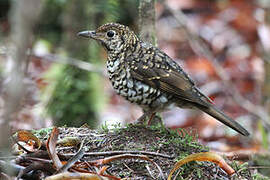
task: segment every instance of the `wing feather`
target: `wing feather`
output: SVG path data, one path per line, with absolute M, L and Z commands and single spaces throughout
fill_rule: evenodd
M 190 80 L 188 76 L 186 76 L 178 71 L 174 70 L 171 66 L 167 64 L 168 69 L 156 68 L 158 67 L 149 68 L 145 68 L 145 65 L 143 65 L 139 63 L 138 63 L 134 65 L 136 68 L 131 69 L 131 73 L 134 78 L 143 82 L 151 86 L 151 87 L 161 89 L 162 91 L 172 95 L 181 100 L 189 101 L 189 102 L 197 104 L 204 106 L 206 106 L 206 104 L 196 93 L 196 89 L 193 83 L 194 82 Z

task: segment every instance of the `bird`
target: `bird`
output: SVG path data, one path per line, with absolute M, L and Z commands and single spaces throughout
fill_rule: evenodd
M 151 119 L 157 112 L 163 112 L 175 107 L 183 108 L 198 109 L 208 114 L 239 133 L 245 136 L 249 136 L 249 132 L 242 126 L 217 108 L 215 106 L 210 98 L 203 94 L 195 84 L 195 83 L 179 64 L 177 63 L 164 52 L 150 43 L 142 41 L 129 27 L 118 23 L 108 23 L 99 27 L 95 30 L 87 30 L 79 32 L 77 35 L 85 38 L 89 38 L 95 40 L 100 43 L 107 53 L 107 59 L 106 63 L 109 79 L 115 91 L 120 95 L 130 102 L 138 105 L 142 108 L 144 113 L 137 121 L 142 122 L 147 118 Z

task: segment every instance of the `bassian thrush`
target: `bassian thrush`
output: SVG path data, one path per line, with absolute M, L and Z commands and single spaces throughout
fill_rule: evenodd
M 93 39 L 99 42 L 104 47 L 108 54 L 107 67 L 109 78 L 113 87 L 119 95 L 123 96 L 129 101 L 137 104 L 144 110 L 144 114 L 138 119 L 141 121 L 148 117 L 151 119 L 156 112 L 161 112 L 169 109 L 175 106 L 183 108 L 188 108 L 199 109 L 210 115 L 231 128 L 243 135 L 248 136 L 249 132 L 239 124 L 226 115 L 215 107 L 209 98 L 198 89 L 193 81 L 184 71 L 181 67 L 166 54 L 156 47 L 148 43 L 142 41 L 126 26 L 115 23 L 109 23 L 104 25 L 103 25 L 94 31 L 83 31 L 78 33 L 79 36 Z

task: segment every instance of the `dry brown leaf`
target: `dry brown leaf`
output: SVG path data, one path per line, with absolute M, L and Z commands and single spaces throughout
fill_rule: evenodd
M 56 150 L 56 146 L 59 133 L 59 131 L 57 127 L 54 127 L 49 138 L 47 142 L 47 145 L 46 145 L 48 153 L 50 157 L 53 162 L 53 163 L 57 170 L 59 170 L 63 165 L 60 160 L 57 154 Z
M 34 148 L 39 149 L 41 146 L 41 142 L 34 134 L 29 131 L 21 130 L 23 131 L 18 131 L 17 134 L 17 141 L 21 141 L 26 143 L 30 146 Z M 34 141 L 34 145 L 33 143 Z
M 78 145 L 81 141 L 82 140 L 78 137 L 65 137 L 62 139 L 58 140 L 57 144 L 65 147 L 73 147 Z
M 235 171 L 229 166 L 221 156 L 213 152 L 200 152 L 202 153 L 198 153 L 192 154 L 179 161 L 175 164 L 168 177 L 168 180 L 171 180 L 173 173 L 177 170 L 183 165 L 191 161 L 208 161 L 212 162 L 216 164 L 225 171 L 228 175 L 232 175 Z

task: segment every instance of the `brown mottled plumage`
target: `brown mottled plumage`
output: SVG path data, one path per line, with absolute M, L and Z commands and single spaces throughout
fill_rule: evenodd
M 106 49 L 108 56 L 107 67 L 110 81 L 118 94 L 124 97 L 129 101 L 137 104 L 142 107 L 145 112 L 143 116 L 139 119 L 142 120 L 147 116 L 149 117 L 157 112 L 164 111 L 171 107 L 176 106 L 183 108 L 196 108 L 201 110 L 212 116 L 221 122 L 235 130 L 241 134 L 247 136 L 249 135 L 248 131 L 239 124 L 213 106 L 210 99 L 199 90 L 189 76 L 185 73 L 181 67 L 166 54 L 151 44 L 143 42 L 127 27 L 123 25 L 115 23 L 109 23 L 100 27 L 95 31 L 84 31 L 77 34 L 80 36 L 95 39 Z

